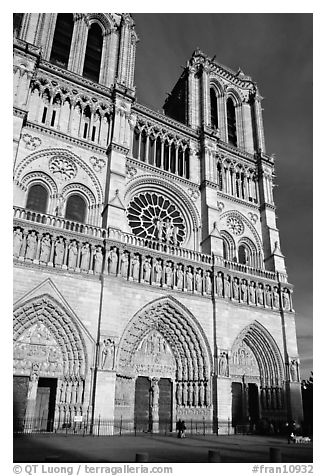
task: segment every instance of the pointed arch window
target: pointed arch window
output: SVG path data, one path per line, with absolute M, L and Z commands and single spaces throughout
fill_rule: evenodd
M 70 195 L 67 201 L 65 214 L 65 218 L 74 221 L 81 223 L 85 223 L 86 215 L 86 203 L 84 199 L 79 195 L 77 194 L 72 194 L 74 195 Z
M 42 184 L 36 184 L 31 186 L 28 192 L 26 207 L 27 209 L 43 213 L 46 213 L 47 209 L 48 199 L 48 191 Z
M 233 145 L 237 147 L 237 140 L 236 123 L 236 119 L 235 108 L 233 100 L 229 97 L 227 100 L 227 122 L 228 138 L 228 142 Z
M 13 13 L 13 30 L 14 34 L 18 37 L 20 36 L 21 27 L 24 14 L 25 13 Z
M 85 56 L 83 72 L 83 76 L 95 82 L 99 81 L 101 63 L 103 42 L 103 38 L 102 31 L 100 27 L 97 23 L 93 23 L 90 28 L 88 34 Z
M 210 89 L 210 101 L 211 121 L 211 127 L 214 128 L 218 128 L 218 115 L 217 102 L 217 98 L 215 90 L 212 86 Z
M 60 66 L 60 67 L 67 68 L 69 59 L 71 45 L 74 25 L 73 14 L 65 13 L 59 13 L 57 17 L 52 46 L 50 61 Z

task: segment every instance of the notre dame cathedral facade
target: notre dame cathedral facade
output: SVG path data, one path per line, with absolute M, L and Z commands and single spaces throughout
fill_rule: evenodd
M 171 429 L 178 418 L 194 422 L 212 422 L 212 431 L 233 432 L 237 426 L 302 419 L 299 364 L 292 294 L 280 245 L 273 198 L 274 159 L 266 153 L 260 95 L 255 82 L 241 71 L 235 72 L 211 59 L 200 50 L 195 50 L 164 104 L 164 115 L 136 102 L 134 76 L 137 36 L 133 19 L 129 14 L 82 14 L 14 14 L 14 134 L 14 209 L 13 228 L 14 296 L 13 334 L 14 340 L 14 410 L 16 419 L 56 431 L 74 422 L 109 421 L 141 422 L 144 430 L 157 431 L 168 424 Z

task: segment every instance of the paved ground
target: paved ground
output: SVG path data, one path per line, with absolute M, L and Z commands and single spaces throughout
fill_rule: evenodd
M 163 436 L 159 435 L 98 437 L 45 434 L 46 435 L 24 435 L 14 438 L 13 453 L 13 462 L 63 462 L 67 463 L 78 462 L 82 463 L 87 462 L 113 462 L 117 463 L 134 462 L 136 453 L 149 453 L 149 462 L 176 463 L 207 462 L 208 450 L 218 450 L 222 457 L 222 462 L 247 463 L 269 462 L 269 447 L 281 448 L 283 463 L 311 463 L 313 451 L 312 443 L 304 444 L 287 444 L 287 440 L 283 437 L 237 435 L 233 436 L 190 436 L 184 439 L 178 439 L 174 436 Z

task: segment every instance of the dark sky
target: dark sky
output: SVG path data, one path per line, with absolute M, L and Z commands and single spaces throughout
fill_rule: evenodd
M 275 154 L 276 174 L 275 200 L 277 208 L 277 225 L 280 230 L 280 240 L 282 251 L 285 256 L 289 280 L 295 287 L 294 302 L 302 378 L 307 377 L 312 369 L 312 164 L 312 14 L 196 14 L 165 14 L 133 14 L 139 39 L 137 46 L 135 80 L 137 91 L 137 100 L 155 110 L 161 109 L 167 92 L 171 91 L 196 46 L 211 57 L 215 55 L 218 62 L 236 71 L 239 67 L 256 82 L 263 97 L 265 135 L 267 154 Z

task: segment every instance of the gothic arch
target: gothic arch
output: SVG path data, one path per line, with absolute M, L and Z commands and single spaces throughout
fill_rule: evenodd
M 240 105 L 241 105 L 244 99 L 244 98 L 240 91 L 236 89 L 232 86 L 228 86 L 226 90 L 226 102 L 228 98 L 231 98 L 233 100 L 235 108 L 236 107 Z
M 62 362 L 61 377 L 81 378 L 85 379 L 88 367 L 88 361 L 86 344 L 77 321 L 75 317 L 56 300 L 51 296 L 46 293 L 40 296 L 31 298 L 23 303 L 18 305 L 14 309 L 14 316 L 13 335 L 14 345 L 18 343 L 25 333 L 34 326 L 38 325 L 44 328 L 52 336 L 59 347 L 62 358 Z M 28 362 L 23 370 L 28 371 Z
M 223 239 L 223 243 L 225 246 L 225 251 L 227 255 L 228 256 L 224 256 L 225 259 L 231 260 L 235 257 L 236 253 L 236 247 L 235 242 L 233 238 L 227 231 L 223 230 L 221 230 L 220 235 L 221 235 Z
M 284 382 L 285 378 L 284 364 L 280 350 L 274 339 L 264 326 L 257 321 L 254 321 L 242 330 L 233 343 L 231 354 L 243 342 L 250 348 L 256 359 L 259 368 L 261 383 L 262 386 L 282 386 Z
M 176 362 L 176 380 L 185 382 L 190 381 L 202 381 L 209 382 L 212 370 L 212 356 L 207 339 L 200 325 L 188 309 L 171 296 L 168 296 L 163 298 L 159 298 L 146 305 L 137 312 L 129 322 L 121 338 L 117 355 L 118 369 L 118 373 L 135 376 L 135 371 L 132 366 L 132 358 L 137 348 L 145 335 L 152 330 L 156 330 L 165 338 L 171 349 Z
M 214 89 L 217 95 L 217 98 L 225 96 L 224 95 L 224 88 L 223 83 L 222 83 L 216 78 L 211 78 L 209 87 Z
M 251 233 L 252 234 L 252 238 L 254 238 L 255 245 L 257 250 L 261 255 L 263 258 L 263 249 L 261 239 L 258 233 L 255 228 L 247 217 L 240 212 L 236 210 L 229 210 L 221 214 L 220 219 L 220 223 L 221 224 L 223 220 L 228 218 L 229 217 L 234 217 L 244 223 Z M 246 231 L 244 229 L 244 235 L 241 235 L 238 240 L 237 239 L 238 243 L 239 244 L 246 239 L 250 240 L 248 239 L 250 238 L 245 235 Z M 220 226 L 220 232 L 224 229 Z
M 101 13 L 91 13 L 86 15 L 88 28 L 89 27 L 90 27 L 92 23 L 98 23 L 102 30 L 103 36 L 108 34 L 112 32 L 111 31 L 116 29 L 116 27 L 114 19 L 109 15 L 108 15 Z
M 177 188 L 174 184 L 166 179 L 164 180 L 155 176 L 143 175 L 130 180 L 124 196 L 125 203 L 130 203 L 134 196 L 141 192 L 156 192 L 161 194 L 177 206 L 182 213 L 186 222 L 187 234 L 183 245 L 187 246 L 193 236 L 196 250 L 197 245 L 197 233 L 200 223 L 200 218 L 197 210 L 186 195 L 181 188 Z
M 14 177 L 15 183 L 20 183 L 20 179 L 24 171 L 33 161 L 43 157 L 45 158 L 58 157 L 66 158 L 70 159 L 74 166 L 78 166 L 86 172 L 90 179 L 92 183 L 94 188 L 94 192 L 96 192 L 96 199 L 98 204 L 102 204 L 104 199 L 103 192 L 100 182 L 96 175 L 88 165 L 78 156 L 72 152 L 62 148 L 50 148 L 35 152 L 29 155 L 22 160 L 17 167 L 15 171 Z
M 62 194 L 65 200 L 72 194 L 78 194 L 84 198 L 88 206 L 95 205 L 96 201 L 94 195 L 90 189 L 84 185 L 80 183 L 73 183 L 66 185 L 62 190 Z
M 49 175 L 41 171 L 35 172 L 30 172 L 24 175 L 21 181 L 17 184 L 26 192 L 30 186 L 34 184 L 39 183 L 46 186 L 49 192 L 49 197 L 54 197 L 58 192 L 57 184 L 55 182 Z

